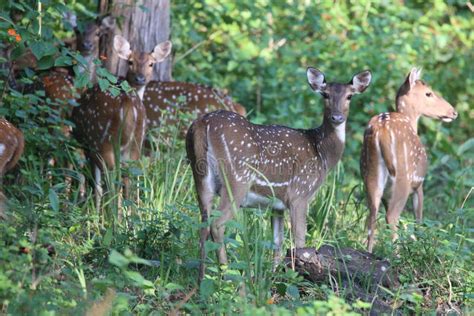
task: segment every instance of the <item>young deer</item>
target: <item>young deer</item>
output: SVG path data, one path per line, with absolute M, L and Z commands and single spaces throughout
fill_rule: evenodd
M 238 114 L 222 110 L 210 113 L 196 120 L 189 129 L 186 140 L 187 154 L 191 164 L 203 223 L 207 223 L 211 209 L 213 197 L 217 194 L 221 196 L 219 208 L 223 215 L 213 222 L 210 227 L 202 227 L 200 237 L 201 257 L 200 278 L 204 277 L 205 243 L 210 231 L 213 241 L 221 244 L 221 248 L 217 250 L 218 261 L 224 265 L 227 261 L 224 240 L 225 223 L 232 218 L 233 208 L 246 207 L 271 207 L 274 212 L 272 219 L 275 249 L 274 258 L 277 263 L 280 259 L 280 252 L 283 239 L 283 210 L 290 209 L 291 228 L 297 249 L 305 246 L 307 212 L 309 203 L 324 180 L 330 169 L 334 167 L 341 158 L 345 143 L 345 128 L 351 96 L 364 91 L 370 83 L 371 73 L 367 71 L 356 74 L 348 84 L 326 83 L 324 74 L 313 68 L 307 68 L 307 79 L 312 89 L 323 96 L 325 105 L 323 122 L 320 127 L 306 130 L 274 125 L 254 125 Z
M 130 95 L 122 91 L 119 96 L 113 96 L 108 92 L 103 92 L 97 85 L 84 93 L 79 101 L 80 105 L 73 110 L 72 120 L 76 126 L 73 133 L 84 148 L 88 159 L 93 166 L 95 182 L 96 206 L 99 210 L 102 195 L 101 180 L 101 169 L 104 167 L 110 170 L 115 167 L 114 145 L 119 148 L 121 161 L 139 160 L 146 124 L 146 116 L 145 109 L 141 101 L 144 88 L 151 78 L 153 66 L 162 61 L 168 56 L 171 50 L 171 42 L 166 41 L 156 46 L 151 53 L 131 52 L 129 42 L 121 36 L 114 36 L 114 48 L 119 57 L 129 61 L 130 67 L 128 74 L 129 83 L 138 91 Z M 128 196 L 128 179 L 124 177 L 124 195 Z
M 373 248 L 377 213 L 382 199 L 386 208 L 386 220 L 393 232 L 392 239 L 397 239 L 396 231 L 399 218 L 409 196 L 413 192 L 417 193 L 413 196 L 413 205 L 417 222 L 422 222 L 423 198 L 423 182 L 427 167 L 427 156 L 423 145 L 417 134 L 417 123 L 420 116 L 424 116 L 450 122 L 457 117 L 457 113 L 451 105 L 435 92 L 424 82 L 420 80 L 421 70 L 413 68 L 400 88 L 397 94 L 396 101 L 397 112 L 383 113 L 371 119 L 365 132 L 361 155 L 361 173 L 365 185 L 370 213 L 368 220 L 368 251 L 372 252 Z
M 146 87 L 143 100 L 147 113 L 147 122 L 150 128 L 155 128 L 163 124 L 162 111 L 166 110 L 174 117 L 178 111 L 196 114 L 198 116 L 219 109 L 223 109 L 237 113 L 243 116 L 246 116 L 246 110 L 242 105 L 235 103 L 229 95 L 221 90 L 197 84 L 182 82 L 172 82 L 152 81 Z M 167 119 L 166 124 L 172 123 L 171 119 Z
M 3 193 L 1 189 L 2 182 L 4 173 L 13 168 L 17 163 L 19 159 L 23 152 L 24 146 L 24 140 L 23 133 L 9 122 L 3 118 L 0 118 L 0 219 L 4 216 L 6 198 Z

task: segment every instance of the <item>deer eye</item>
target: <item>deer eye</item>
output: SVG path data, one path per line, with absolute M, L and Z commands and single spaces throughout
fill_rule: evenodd
M 320 92 L 320 93 L 324 99 L 328 99 L 329 97 L 329 95 L 325 92 Z
M 132 65 L 133 63 L 130 59 L 128 62 L 129 65 Z
M 428 97 L 432 97 L 433 94 L 431 92 L 427 92 L 426 95 Z
M 351 100 L 352 96 L 353 95 L 349 95 L 347 98 L 347 100 Z
M 149 66 L 152 67 L 153 67 L 154 63 L 150 63 Z

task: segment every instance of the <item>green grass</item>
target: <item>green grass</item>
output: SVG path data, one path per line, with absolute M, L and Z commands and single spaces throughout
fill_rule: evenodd
M 68 195 L 64 183 L 64 169 L 59 166 L 53 168 L 29 157 L 35 153 L 27 152 L 21 161 L 18 176 L 11 175 L 5 188 L 10 200 L 9 218 L 0 224 L 0 297 L 2 314 L 26 314 L 83 312 L 92 308 L 105 308 L 110 302 L 114 314 L 125 313 L 166 313 L 177 309 L 189 313 L 300 314 L 365 312 L 370 304 L 346 301 L 344 292 L 333 293 L 338 284 L 311 284 L 291 270 L 279 269 L 272 271 L 272 231 L 269 211 L 250 209 L 238 211 L 226 230 L 226 240 L 230 263 L 225 267 L 219 267 L 213 251 L 217 245 L 210 241 L 206 244 L 209 255 L 208 274 L 199 288 L 197 283 L 199 221 L 199 212 L 196 201 L 190 168 L 185 159 L 183 140 L 176 136 L 168 136 L 166 142 L 147 156 L 119 171 L 111 172 L 105 177 L 109 191 L 105 194 L 102 211 L 95 210 L 92 188 L 88 187 L 86 198 L 80 202 L 78 181 L 74 180 Z M 407 212 L 403 214 L 400 238 L 395 245 L 391 244 L 388 231 L 384 228 L 383 211 L 380 216 L 376 254 L 388 258 L 400 273 L 401 286 L 395 293 L 380 287 L 379 292 L 403 312 L 434 312 L 439 305 L 446 310 L 460 308 L 467 312 L 472 308 L 474 281 L 472 269 L 472 240 L 473 198 L 465 184 L 473 174 L 462 148 L 451 155 L 438 155 L 435 149 L 426 188 L 425 225 L 414 225 L 413 215 Z M 366 208 L 360 179 L 343 166 L 353 157 L 344 156 L 343 161 L 328 177 L 310 208 L 308 219 L 308 246 L 317 247 L 323 243 L 364 249 Z M 117 217 L 120 173 L 131 174 L 133 187 L 131 200 L 122 201 L 128 211 L 121 223 Z M 288 226 L 285 230 L 285 249 L 292 246 Z M 46 244 L 54 246 L 55 254 L 49 257 Z

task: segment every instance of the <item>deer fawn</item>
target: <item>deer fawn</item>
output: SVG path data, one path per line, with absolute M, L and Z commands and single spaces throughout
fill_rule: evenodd
M 19 159 L 23 152 L 24 146 L 24 140 L 23 133 L 4 118 L 0 118 L 0 219 L 4 216 L 6 198 L 3 193 L 1 189 L 2 182 L 4 173 L 13 168 L 17 163 Z
M 182 82 L 174 82 L 152 81 L 146 87 L 143 100 L 147 113 L 147 122 L 150 128 L 158 127 L 163 123 L 162 112 L 164 109 L 174 116 L 179 111 L 194 113 L 198 115 L 204 114 L 214 110 L 223 109 L 234 112 L 244 116 L 246 115 L 246 109 L 241 105 L 234 102 L 229 95 L 221 90 L 197 84 Z M 172 121 L 168 118 L 165 122 L 168 124 Z
M 420 80 L 421 70 L 413 68 L 400 88 L 397 94 L 396 101 L 397 112 L 383 113 L 371 119 L 365 132 L 361 155 L 361 173 L 365 185 L 370 213 L 368 220 L 368 252 L 373 250 L 376 219 L 381 200 L 383 200 L 386 207 L 386 220 L 393 232 L 392 239 L 397 239 L 396 231 L 399 218 L 410 194 L 414 191 L 413 204 L 417 222 L 422 222 L 423 198 L 423 183 L 427 167 L 427 156 L 423 145 L 417 134 L 417 123 L 420 116 L 424 116 L 450 122 L 457 117 L 457 113 L 451 105 L 435 92 L 424 82 Z
M 291 228 L 297 249 L 305 246 L 306 220 L 308 206 L 330 169 L 336 165 L 343 153 L 345 142 L 345 128 L 351 96 L 364 91 L 370 83 L 371 73 L 367 71 L 356 74 L 348 84 L 326 83 L 324 74 L 317 69 L 307 68 L 307 79 L 312 89 L 323 96 L 325 105 L 323 122 L 320 127 L 306 130 L 274 125 L 254 125 L 238 114 L 222 110 L 210 113 L 196 120 L 189 129 L 186 140 L 187 154 L 191 164 L 203 223 L 207 223 L 211 209 L 213 197 L 217 194 L 221 197 L 218 209 L 223 214 L 208 227 L 201 228 L 200 241 L 201 256 L 200 279 L 204 277 L 205 243 L 210 232 L 214 242 L 220 243 L 221 247 L 217 251 L 219 262 L 224 265 L 227 261 L 224 240 L 225 223 L 232 218 L 232 209 L 242 207 L 269 207 L 273 209 L 272 222 L 275 248 L 274 259 L 276 264 L 280 259 L 280 252 L 283 239 L 283 210 L 290 209 Z
M 156 46 L 152 53 L 132 52 L 128 41 L 119 35 L 114 37 L 114 48 L 119 57 L 129 61 L 130 67 L 127 76 L 132 87 L 136 88 L 138 92 L 129 95 L 122 91 L 119 96 L 113 96 L 108 92 L 104 92 L 97 86 L 86 91 L 79 101 L 80 105 L 73 110 L 72 120 L 76 126 L 73 133 L 84 148 L 88 159 L 93 166 L 95 183 L 96 206 L 99 210 L 102 195 L 101 178 L 101 169 L 105 167 L 110 170 L 115 168 L 114 145 L 119 148 L 121 161 L 139 159 L 146 125 L 146 116 L 145 109 L 141 101 L 144 88 L 150 79 L 154 65 L 164 60 L 169 54 L 171 50 L 171 42 L 166 41 Z M 124 195 L 128 196 L 128 179 L 124 177 Z

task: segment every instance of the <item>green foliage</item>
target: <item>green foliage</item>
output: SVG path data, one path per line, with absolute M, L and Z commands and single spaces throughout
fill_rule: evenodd
M 183 81 L 197 82 L 228 89 L 235 98 L 247 108 L 254 122 L 287 124 L 293 127 L 310 127 L 320 123 L 322 110 L 320 98 L 312 93 L 306 83 L 305 68 L 312 65 L 325 72 L 329 80 L 348 81 L 354 73 L 367 68 L 373 71 L 373 83 L 366 92 L 353 100 L 345 154 L 342 161 L 327 179 L 310 208 L 308 220 L 308 246 L 326 243 L 363 249 L 366 235 L 364 224 L 367 212 L 357 167 L 364 126 L 371 116 L 391 108 L 397 88 L 412 65 L 423 66 L 425 79 L 456 107 L 461 116 L 450 125 L 428 120 L 421 120 L 420 133 L 428 149 L 430 166 L 425 185 L 425 224 L 414 226 L 409 215 L 404 218 L 399 240 L 394 246 L 380 220 L 376 254 L 389 258 L 399 273 L 401 285 L 396 292 L 379 289 L 392 305 L 407 313 L 431 313 L 436 310 L 472 309 L 474 285 L 472 269 L 474 158 L 474 110 L 470 104 L 473 94 L 473 18 L 463 1 L 406 2 L 341 1 L 248 1 L 207 0 L 203 1 L 172 1 L 172 38 L 175 55 L 174 78 Z M 208 273 L 199 288 L 196 281 L 199 252 L 197 240 L 201 226 L 190 170 L 186 162 L 181 131 L 192 119 L 183 115 L 176 126 L 165 126 L 150 133 L 152 147 L 150 156 L 106 175 L 107 189 L 103 210 L 95 210 L 91 186 L 81 199 L 79 185 L 83 171 L 83 160 L 75 150 L 77 144 L 61 132 L 61 126 L 71 126 L 65 115 L 75 104 L 60 105 L 45 99 L 43 90 L 39 88 L 16 90 L 6 85 L 10 67 L 1 67 L 0 72 L 1 114 L 23 130 L 27 144 L 18 169 L 5 177 L 3 188 L 10 204 L 7 220 L 0 222 L 0 314 L 74 314 L 112 308 L 112 314 L 162 314 L 179 310 L 189 313 L 264 315 L 333 315 L 367 313 L 372 302 L 351 301 L 342 290 L 338 280 L 330 287 L 306 282 L 292 270 L 272 269 L 272 234 L 269 211 L 261 210 L 242 210 L 228 223 L 226 240 L 230 264 L 220 268 L 213 253 L 218 245 L 210 241 L 205 245 L 209 254 Z M 89 86 L 87 74 L 78 75 L 77 66 L 86 62 L 83 57 L 67 48 L 61 40 L 73 33 L 59 18 L 65 10 L 74 9 L 83 16 L 92 17 L 95 4 L 90 1 L 42 1 L 44 11 L 38 12 L 37 1 L 5 1 L 0 4 L 0 49 L 11 48 L 10 59 L 0 56 L 0 62 L 18 61 L 28 47 L 38 59 L 38 68 L 42 71 L 55 66 L 73 66 L 76 74 L 75 87 Z M 121 174 L 132 176 L 133 198 L 124 201 L 126 219 L 118 221 Z M 99 67 L 99 86 L 114 93 L 131 88 Z M 26 68 L 17 80 L 21 87 L 35 84 L 40 74 Z M 285 248 L 291 247 L 289 232 L 286 228 Z M 73 177 L 70 185 L 64 181 L 66 175 Z M 65 168 L 70 162 L 74 165 L 73 171 Z M 53 156 L 57 165 L 47 163 Z

